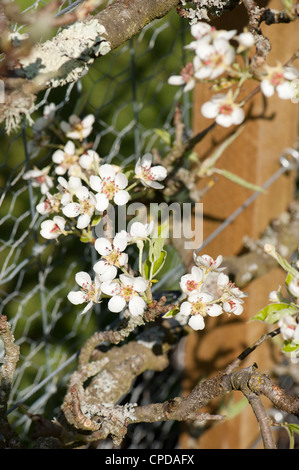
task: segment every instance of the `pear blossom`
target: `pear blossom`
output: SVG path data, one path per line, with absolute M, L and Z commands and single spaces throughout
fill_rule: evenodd
M 53 220 L 48 219 L 42 222 L 41 225 L 41 229 L 40 233 L 44 238 L 49 239 L 54 239 L 58 238 L 61 234 L 65 234 L 64 233 L 66 222 L 64 218 L 60 216 L 54 216 Z
M 295 89 L 293 85 L 292 81 L 298 78 L 299 74 L 298 70 L 291 66 L 283 66 L 279 64 L 275 67 L 266 66 L 266 72 L 265 76 L 262 80 L 260 86 L 263 94 L 267 97 L 271 97 L 276 91 L 279 98 L 287 100 L 289 99 L 293 99 L 295 95 Z
M 202 43 L 196 50 L 196 56 L 194 60 L 195 68 L 194 77 L 197 79 L 212 79 L 216 78 L 225 72 L 227 69 L 233 62 L 235 58 L 235 50 L 225 38 L 218 37 L 210 44 Z
M 71 115 L 69 118 L 69 122 L 63 121 L 61 123 L 61 128 L 68 138 L 82 141 L 85 138 L 89 136 L 92 131 L 95 119 L 94 115 L 90 114 L 81 120 L 77 115 Z
M 213 296 L 207 293 L 194 292 L 189 296 L 187 301 L 183 302 L 180 307 L 180 313 L 183 315 L 190 316 L 188 322 L 189 326 L 195 330 L 202 330 L 205 326 L 205 322 L 204 318 L 208 315 L 212 317 L 221 315 L 223 311 L 221 306 L 219 304 L 213 303 Z
M 197 255 L 194 251 L 193 258 L 196 265 L 210 271 L 221 271 L 226 268 L 220 268 L 220 266 L 223 260 L 223 256 L 222 255 L 218 255 L 216 259 L 215 261 L 211 256 L 210 256 L 206 254 L 199 256 L 201 255 Z
M 102 259 L 96 263 L 93 268 L 94 270 L 101 278 L 104 281 L 110 280 L 115 278 L 117 273 L 117 268 L 121 267 L 127 264 L 128 260 L 128 255 L 124 251 L 127 246 L 127 240 L 126 233 L 119 232 L 114 238 L 112 243 L 107 239 L 103 237 L 96 239 L 95 244 L 95 248 L 98 253 L 102 256 Z
M 138 240 L 146 240 L 152 233 L 154 226 L 154 221 L 150 221 L 152 222 L 144 224 L 140 222 L 133 222 L 133 223 L 130 228 L 128 235 L 128 242 L 133 243 L 134 243 Z
M 55 173 L 58 175 L 63 175 L 74 165 L 78 163 L 79 158 L 76 153 L 76 149 L 74 144 L 72 141 L 68 141 L 64 147 L 64 149 L 59 149 L 54 152 L 52 156 L 53 162 L 57 165 L 55 168 Z
M 43 200 L 38 203 L 36 207 L 37 212 L 42 215 L 46 215 L 52 213 L 56 213 L 60 211 L 61 200 L 60 193 L 52 195 L 49 191 L 46 195 L 46 199 Z
M 294 317 L 290 315 L 285 315 L 284 317 L 279 320 L 278 325 L 280 328 L 281 333 L 284 340 L 288 341 L 292 341 L 299 342 L 299 325 Z
M 108 303 L 109 310 L 116 313 L 121 312 L 127 305 L 131 316 L 137 316 L 142 315 L 147 305 L 144 299 L 140 295 L 144 294 L 148 286 L 147 280 L 140 276 L 135 278 L 129 275 L 121 274 L 119 280 L 107 281 L 103 282 L 102 287 L 102 292 L 111 297 Z
M 96 199 L 96 207 L 98 211 L 102 212 L 108 208 L 109 201 L 113 200 L 116 205 L 123 205 L 127 203 L 129 199 L 129 193 L 124 189 L 127 187 L 128 183 L 127 177 L 120 171 L 116 172 L 115 168 L 109 164 L 105 164 L 99 167 L 99 175 L 91 175 L 89 182 L 91 187 L 97 194 L 95 195 Z
M 184 47 L 187 49 L 198 49 L 202 44 L 211 42 L 215 39 L 219 38 L 224 39 L 228 41 L 234 37 L 238 30 L 218 30 L 214 27 L 204 22 L 197 22 L 196 24 L 192 25 L 190 30 L 192 35 L 195 39 L 195 41 L 193 41 L 188 45 Z
M 193 69 L 193 64 L 190 62 L 182 69 L 180 75 L 176 75 L 170 76 L 168 80 L 168 84 L 176 86 L 184 86 L 184 87 L 183 91 L 186 92 L 191 91 L 194 87 L 196 83 L 196 82 L 193 75 L 194 70 Z
M 157 189 L 161 189 L 165 187 L 161 184 L 157 182 L 165 179 L 167 175 L 167 171 L 162 165 L 152 166 L 152 156 L 150 153 L 146 153 L 141 159 L 139 158 L 135 166 L 135 177 L 139 179 L 144 186 L 148 186 Z
M 239 44 L 237 51 L 237 53 L 239 53 L 251 48 L 255 43 L 254 37 L 252 33 L 248 31 L 244 31 L 243 33 L 239 34 L 236 38 Z
M 180 285 L 182 292 L 188 295 L 190 295 L 195 292 L 199 291 L 202 286 L 203 282 L 204 273 L 203 270 L 196 266 L 193 266 L 191 270 L 191 274 L 186 274 L 182 276 L 180 281 Z
M 242 123 L 245 117 L 244 111 L 238 104 L 233 101 L 231 90 L 226 95 L 221 93 L 213 96 L 210 101 L 207 102 L 202 105 L 201 110 L 202 114 L 207 118 L 214 119 L 215 117 L 216 123 L 224 127 L 229 127 L 232 125 L 238 125 Z
M 234 283 L 230 281 L 229 277 L 225 274 L 223 273 L 219 273 L 217 281 L 217 284 L 219 295 L 221 295 L 222 300 L 225 301 L 226 299 L 233 298 L 238 301 L 243 298 L 247 295 L 243 292 L 237 287 L 236 287 Z
M 223 303 L 223 310 L 227 313 L 233 313 L 236 315 L 240 315 L 243 311 L 243 304 L 242 306 L 243 301 L 240 299 L 231 298 L 229 299 Z
M 45 194 L 54 186 L 53 181 L 51 176 L 49 176 L 49 172 L 50 168 L 46 167 L 41 170 L 37 168 L 28 171 L 23 175 L 23 179 L 25 180 L 29 180 L 32 182 L 32 186 L 35 187 L 40 187 L 41 194 Z
M 96 201 L 94 194 L 90 191 L 84 186 L 79 186 L 76 191 L 75 195 L 79 202 L 70 202 L 63 207 L 62 211 L 64 215 L 70 218 L 78 218 L 76 226 L 80 229 L 84 229 L 90 224 L 92 215 L 94 214 Z
M 79 157 L 79 165 L 84 169 L 89 171 L 93 170 L 98 171 L 98 169 L 100 162 L 100 158 L 97 152 L 91 149 L 89 149 Z
M 60 176 L 59 178 L 58 176 L 58 184 L 59 182 L 58 188 L 62 194 L 61 200 L 61 204 L 63 205 L 67 205 L 68 203 L 72 202 L 73 198 L 73 197 L 76 193 L 76 192 L 82 185 L 82 181 L 79 177 L 75 176 L 70 176 L 67 181 L 64 177 Z
M 288 289 L 291 294 L 292 295 L 297 298 L 299 297 L 299 274 L 298 276 L 293 278 L 288 285 Z
M 67 296 L 68 299 L 72 304 L 77 305 L 87 303 L 86 307 L 85 307 L 81 313 L 82 315 L 86 313 L 94 304 L 99 302 L 101 298 L 101 283 L 99 277 L 95 275 L 95 279 L 93 282 L 90 276 L 87 272 L 82 271 L 75 274 L 75 279 L 77 283 L 81 289 L 77 291 L 71 291 Z

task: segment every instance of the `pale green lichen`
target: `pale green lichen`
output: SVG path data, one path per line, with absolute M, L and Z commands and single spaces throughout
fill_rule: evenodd
M 21 64 L 26 78 L 33 80 L 38 84 L 42 84 L 46 83 L 47 86 L 56 87 L 64 85 L 68 83 L 76 81 L 88 71 L 88 66 L 93 62 L 95 57 L 107 54 L 111 49 L 109 42 L 103 36 L 106 31 L 103 25 L 100 24 L 98 20 L 94 18 L 88 22 L 83 22 L 79 21 L 58 33 L 56 37 L 41 44 L 37 44 L 29 56 L 21 60 Z

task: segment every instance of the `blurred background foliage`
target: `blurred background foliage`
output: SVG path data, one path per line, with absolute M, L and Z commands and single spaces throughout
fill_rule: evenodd
M 44 240 L 39 233 L 41 218 L 34 208 L 40 199 L 39 190 L 21 178 L 24 172 L 35 167 L 42 169 L 51 161 L 54 146 L 61 143 L 49 127 L 38 139 L 31 126 L 24 122 L 21 129 L 8 137 L 2 128 L 0 138 L 0 186 L 1 190 L 0 223 L 0 294 L 1 298 L 0 313 L 7 316 L 17 343 L 20 347 L 21 354 L 9 405 L 9 419 L 28 442 L 32 439 L 30 432 L 31 422 L 17 405 L 22 402 L 25 410 L 52 418 L 59 410 L 69 375 L 76 368 L 76 356 L 83 343 L 97 329 L 104 328 L 115 320 L 115 315 L 107 312 L 104 305 L 99 305 L 84 316 L 80 316 L 81 309 L 70 304 L 65 296 L 75 287 L 74 275 L 80 270 L 90 271 L 96 259 L 94 250 L 77 239 L 61 239 L 57 242 Z M 87 140 L 93 142 L 93 148 L 108 162 L 123 164 L 134 163 L 138 157 L 155 146 L 163 156 L 165 146 L 154 129 L 165 129 L 173 134 L 172 123 L 175 107 L 180 102 L 187 133 L 190 129 L 191 96 L 182 95 L 182 91 L 167 84 L 168 76 L 179 73 L 186 60 L 184 45 L 190 41 L 188 23 L 179 18 L 175 11 L 160 21 L 155 21 L 122 47 L 95 61 L 86 75 L 77 83 L 61 88 L 49 90 L 38 97 L 36 111 L 32 116 L 34 120 L 42 116 L 43 106 L 50 103 L 56 103 L 55 123 L 65 120 L 72 114 L 83 116 L 92 113 L 96 118 L 93 134 Z M 140 396 L 147 389 L 147 399 L 161 401 L 169 396 L 170 390 L 174 393 L 179 385 L 178 377 L 170 369 L 162 379 L 164 385 L 161 390 L 158 381 L 152 396 L 149 388 L 153 387 L 152 374 L 147 375 L 147 385 L 139 384 Z M 163 290 L 177 288 L 179 278 L 185 271 L 173 248 L 168 246 L 169 255 L 160 277 L 170 270 L 173 274 L 163 286 Z M 131 438 L 130 445 L 147 446 L 149 431 L 142 431 Z M 28 0 L 18 0 L 21 9 L 28 8 Z M 152 444 L 158 448 L 164 444 L 159 429 L 160 440 Z M 47 2 L 36 1 L 32 6 L 39 8 Z M 169 439 L 168 427 L 164 437 Z M 22 28 L 16 25 L 16 29 L 25 32 Z

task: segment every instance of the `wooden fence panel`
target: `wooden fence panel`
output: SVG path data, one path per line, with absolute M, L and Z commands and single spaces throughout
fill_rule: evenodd
M 251 116 L 239 137 L 224 153 L 217 167 L 226 168 L 253 183 L 261 185 L 279 168 L 279 157 L 285 148 L 296 146 L 298 130 L 298 105 L 273 97 L 265 102 L 260 92 L 245 108 Z M 186 342 L 186 369 L 183 387 L 187 394 L 200 379 L 216 374 L 221 370 L 247 346 L 260 337 L 266 329 L 260 322 L 247 322 L 260 308 L 267 304 L 269 292 L 277 288 L 284 280 L 284 273 L 278 268 L 251 283 L 245 290 L 249 295 L 247 300 L 244 314 L 240 317 L 227 317 L 211 318 L 205 330 L 192 333 Z M 282 176 L 232 223 L 200 252 L 216 257 L 219 253 L 224 256 L 237 255 L 242 249 L 244 235 L 257 240 L 271 220 L 286 210 L 294 195 L 294 173 L 289 173 Z M 238 416 L 224 423 L 213 425 L 199 438 L 192 436 L 187 432 L 182 435 L 182 446 L 188 448 L 221 449 L 219 448 L 245 449 L 251 446 L 259 434 L 256 420 L 250 407 L 246 407 Z M 204 239 L 210 234 L 253 193 L 219 176 L 219 180 L 203 199 L 204 223 Z M 271 40 L 272 50 L 268 57 L 268 63 L 275 66 L 277 58 L 283 63 L 288 60 L 298 46 L 298 23 L 263 27 L 264 34 Z M 207 86 L 201 84 L 196 87 L 194 101 L 194 133 L 201 131 L 212 122 L 202 117 L 200 107 L 212 95 Z M 260 370 L 266 373 L 270 371 L 273 364 L 272 349 L 271 345 L 263 345 L 241 366 L 246 366 L 256 362 Z M 196 148 L 200 155 L 205 155 L 219 142 L 233 131 L 218 127 Z M 242 30 L 245 23 L 244 8 L 239 6 L 240 14 L 230 14 L 215 23 L 217 28 Z M 269 3 L 274 8 L 281 8 L 279 1 Z M 246 86 L 244 97 L 256 83 Z M 234 392 L 235 400 L 240 400 L 243 396 L 238 392 Z

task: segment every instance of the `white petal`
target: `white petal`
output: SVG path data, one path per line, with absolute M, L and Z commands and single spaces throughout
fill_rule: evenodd
M 146 302 L 140 297 L 136 297 L 138 296 L 134 297 L 129 301 L 129 308 L 130 312 L 133 316 L 137 316 L 142 315 L 146 307 Z
M 134 289 L 138 292 L 144 292 L 147 288 L 148 284 L 146 280 L 142 277 L 140 276 L 136 278 L 135 277 L 134 284 Z
M 128 201 L 130 197 L 129 193 L 125 190 L 119 190 L 115 195 L 113 199 L 114 199 L 115 204 L 116 204 L 119 206 L 125 205 Z
M 118 283 L 110 280 L 106 281 L 104 281 L 101 286 L 101 289 L 104 294 L 111 296 L 116 295 L 119 293 L 120 289 L 120 287 Z
M 84 117 L 82 121 L 82 125 L 85 127 L 90 127 L 94 124 L 95 118 L 96 117 L 92 114 L 90 114 L 85 117 Z
M 60 149 L 59 149 L 55 151 L 52 156 L 52 159 L 54 163 L 59 164 L 63 162 L 65 157 L 64 152 Z
M 160 181 L 165 179 L 167 175 L 167 169 L 162 166 L 158 165 L 151 168 L 151 175 L 153 175 L 155 179 L 156 180 Z
M 68 300 L 73 304 L 76 305 L 84 303 L 86 301 L 84 293 L 81 291 L 71 291 L 67 296 Z
M 68 141 L 65 146 L 64 148 L 64 152 L 68 154 L 69 155 L 74 155 L 75 153 L 75 145 L 72 141 Z
M 120 312 L 125 308 L 126 304 L 126 302 L 124 298 L 118 295 L 115 295 L 110 299 L 108 303 L 108 307 L 110 311 L 116 313 Z
M 209 316 L 214 317 L 221 315 L 223 310 L 221 306 L 217 304 L 213 304 L 207 308 L 207 312 Z
M 127 176 L 120 172 L 116 174 L 115 179 L 115 183 L 119 189 L 123 189 L 127 187 L 128 183 L 128 181 Z
M 186 301 L 182 303 L 180 307 L 180 313 L 184 315 L 189 316 L 191 312 L 191 306 L 190 302 Z
M 197 330 L 201 330 L 204 329 L 205 325 L 205 323 L 203 317 L 199 314 L 197 315 L 192 315 L 189 320 L 188 323 L 191 328 L 197 331 Z
M 106 267 L 102 272 L 100 275 L 102 282 L 114 280 L 117 274 L 117 268 L 114 266 L 109 265 L 107 266 L 106 264 Z M 96 273 L 97 271 L 96 269 L 97 267 L 95 264 L 94 269 Z
M 90 276 L 87 272 L 81 271 L 77 273 L 76 272 L 75 279 L 76 281 L 79 286 L 82 287 L 84 283 L 85 284 L 91 285 L 92 283 L 91 277 Z
M 152 154 L 150 153 L 146 153 L 142 158 L 141 162 L 141 166 L 147 168 L 147 169 L 151 167 L 152 163 Z
M 76 191 L 76 195 L 79 200 L 85 200 L 89 198 L 89 192 L 88 188 L 84 186 L 80 186 Z
M 109 240 L 103 237 L 96 239 L 95 243 L 94 245 L 97 252 L 103 256 L 106 256 L 110 254 L 112 250 L 112 246 Z
M 104 211 L 108 208 L 109 204 L 109 200 L 104 194 L 98 193 L 95 195 L 96 199 L 96 208 L 99 212 L 103 212 Z
M 180 86 L 185 85 L 185 82 L 182 76 L 180 75 L 174 75 L 169 77 L 168 82 L 169 85 Z
M 100 177 L 95 175 L 91 175 L 89 181 L 89 183 L 92 189 L 97 192 L 100 192 L 102 188 L 102 181 Z
M 260 88 L 261 88 L 263 94 L 267 97 L 271 97 L 274 93 L 274 88 L 272 84 L 267 80 L 262 80 L 260 84 Z
M 114 181 L 115 177 L 115 170 L 113 166 L 109 164 L 105 164 L 100 167 L 99 172 L 101 178 L 105 178 L 108 179 L 108 178 L 113 181 Z
M 204 103 L 201 108 L 201 112 L 205 118 L 214 118 L 218 115 L 219 109 L 219 105 L 210 101 L 205 103 Z
M 77 203 L 70 203 L 63 207 L 62 211 L 64 215 L 71 218 L 73 217 L 77 217 L 79 214 L 81 209 L 79 204 Z
M 120 233 L 115 235 L 113 242 L 113 246 L 121 252 L 125 250 L 127 246 L 127 237 Z
M 77 228 L 82 229 L 86 228 L 90 223 L 90 221 L 91 219 L 89 214 L 85 213 L 86 214 L 83 214 L 78 217 L 77 224 L 76 223 Z

